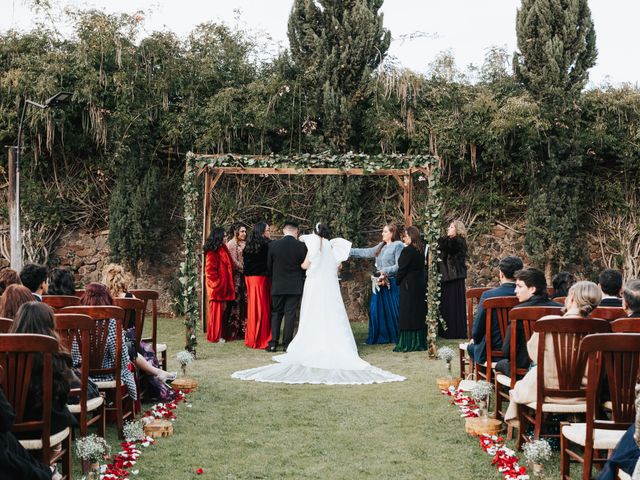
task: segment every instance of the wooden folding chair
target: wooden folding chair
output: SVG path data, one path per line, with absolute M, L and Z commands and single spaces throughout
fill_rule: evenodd
M 43 464 L 52 466 L 60 461 L 62 465 L 62 474 L 64 479 L 71 479 L 72 470 L 71 447 L 71 427 L 51 435 L 51 417 L 53 394 L 53 355 L 60 349 L 57 340 L 46 335 L 30 334 L 11 334 L 9 335 L 0 335 L 0 366 L 4 371 L 3 389 L 9 403 L 13 406 L 16 415 L 12 432 L 18 436 L 35 436 L 35 439 L 19 440 L 23 447 L 32 452 Z M 42 413 L 38 419 L 25 419 L 26 405 L 34 401 L 29 395 L 29 387 L 34 373 L 34 365 L 42 364 Z M 60 444 L 61 449 L 56 451 L 51 448 Z
M 60 295 L 44 295 L 42 298 L 42 302 L 52 307 L 53 311 L 57 313 L 61 308 L 80 305 L 80 297 L 76 296 Z
M 509 311 L 519 303 L 518 299 L 514 296 L 488 298 L 483 301 L 483 307 L 485 311 L 485 315 L 486 329 L 485 333 L 486 337 L 486 360 L 484 364 L 475 363 L 476 378 L 482 378 L 491 384 L 492 380 L 492 370 L 499 359 L 503 357 L 501 348 L 499 349 L 494 348 L 492 344 L 493 326 L 492 318 L 495 312 L 501 340 L 501 346 L 504 341 L 508 325 L 508 319 Z
M 561 479 L 570 479 L 570 461 L 574 460 L 582 464 L 582 479 L 587 480 L 591 478 L 593 463 L 605 463 L 606 455 L 597 457 L 596 452 L 614 449 L 630 425 L 635 422 L 635 387 L 640 365 L 640 334 L 634 333 L 593 334 L 584 338 L 580 347 L 583 353 L 588 355 L 587 411 L 585 423 L 563 423 L 561 427 Z M 606 376 L 611 402 L 611 408 L 607 410 L 610 417 L 602 415 L 602 410 L 599 406 L 602 378 L 602 368 Z M 582 447 L 584 451 L 582 456 L 570 449 L 572 444 Z
M 13 320 L 8 318 L 0 317 L 0 333 L 9 333 L 10 330 L 13 324 Z
M 612 321 L 621 318 L 626 317 L 626 311 L 621 307 L 598 307 L 593 310 L 589 316 L 589 318 L 594 318 L 603 319 L 608 321 Z
M 516 448 L 520 449 L 523 441 L 528 441 L 527 432 L 529 425 L 534 425 L 534 439 L 538 441 L 542 432 L 543 416 L 547 414 L 564 415 L 586 413 L 586 387 L 582 385 L 588 356 L 580 349 L 580 341 L 591 333 L 610 333 L 610 326 L 607 321 L 599 319 L 589 319 L 581 317 L 559 317 L 535 321 L 534 329 L 539 335 L 537 358 L 537 401 L 526 404 L 518 404 L 519 431 Z M 557 387 L 552 388 L 545 384 L 545 355 L 547 338 L 551 339 L 558 383 Z M 546 432 L 546 437 L 559 437 L 557 435 Z M 547 401 L 552 397 L 554 402 Z
M 626 317 L 617 319 L 611 322 L 611 331 L 614 333 L 640 333 L 640 318 L 630 318 Z
M 518 348 L 517 337 L 523 336 L 526 344 L 532 335 L 534 327 L 536 321 L 545 316 L 550 315 L 558 315 L 562 307 L 516 307 L 509 311 L 510 344 L 509 349 L 511 372 L 510 377 L 496 371 L 495 380 L 495 393 L 496 405 L 495 418 L 504 418 L 502 407 L 503 400 L 509 401 L 509 390 L 514 388 L 516 381 L 527 373 L 528 368 L 517 368 L 517 346 Z M 509 428 L 508 434 L 508 438 L 511 439 L 511 428 Z
M 158 343 L 157 336 L 157 301 L 159 297 L 159 293 L 155 290 L 143 289 L 136 289 L 129 292 L 135 296 L 135 297 L 144 301 L 143 322 L 150 302 L 151 303 L 152 325 L 152 332 L 151 337 L 142 338 L 142 341 L 152 344 L 154 352 L 159 356 L 161 365 L 163 370 L 167 370 L 167 343 Z
M 106 404 L 105 399 L 102 395 L 88 400 L 88 390 L 90 363 L 91 334 L 96 330 L 96 321 L 87 315 L 63 313 L 55 315 L 55 328 L 59 335 L 61 342 L 70 351 L 77 347 L 81 357 L 80 376 L 81 385 L 79 389 L 72 389 L 69 395 L 76 395 L 80 398 L 78 404 L 69 404 L 68 408 L 79 420 L 81 437 L 86 436 L 90 425 L 98 424 L 98 434 L 103 438 L 105 433 L 105 410 Z
M 467 321 L 468 333 L 468 342 L 470 342 L 472 338 L 473 324 L 475 316 L 474 313 L 474 306 L 476 310 L 479 303 L 481 295 L 486 291 L 490 289 L 490 287 L 477 287 L 475 288 L 471 288 L 466 291 Z M 466 366 L 471 364 L 471 360 L 466 358 L 466 348 L 468 343 L 459 344 L 460 375 L 464 379 L 466 376 Z
M 125 313 L 124 316 L 124 322 L 128 324 L 122 327 L 126 329 L 133 327 L 135 329 L 136 339 L 136 350 L 140 352 L 140 344 L 142 337 L 144 326 L 144 314 L 145 304 L 143 300 L 136 298 L 125 298 L 119 297 L 113 299 L 113 305 L 117 306 L 123 309 Z
M 85 314 L 91 317 L 96 322 L 91 336 L 90 365 L 89 376 L 94 377 L 106 376 L 113 377 L 113 380 L 95 382 L 101 390 L 107 394 L 107 400 L 112 400 L 115 406 L 106 405 L 106 410 L 115 412 L 119 438 L 123 438 L 123 426 L 126 419 L 135 415 L 133 399 L 129 395 L 127 388 L 122 384 L 121 371 L 121 357 L 123 350 L 123 327 L 124 310 L 116 306 L 79 306 L 75 307 L 67 307 L 61 310 L 61 313 Z M 110 368 L 103 368 L 103 362 L 107 346 L 110 329 L 115 331 L 115 337 L 114 366 Z

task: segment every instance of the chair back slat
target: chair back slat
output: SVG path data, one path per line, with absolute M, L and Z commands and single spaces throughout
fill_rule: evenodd
M 43 303 L 51 306 L 54 312 L 58 312 L 61 308 L 80 305 L 80 297 L 76 296 L 64 295 L 44 295 L 42 298 Z
M 621 307 L 598 307 L 593 310 L 589 316 L 589 318 L 594 318 L 603 319 L 608 321 L 612 321 L 626 316 L 625 310 Z
M 610 333 L 609 323 L 600 319 L 588 319 L 580 317 L 557 317 L 536 321 L 534 329 L 540 334 L 537 359 L 538 377 L 537 387 L 538 399 L 544 399 L 551 396 L 556 397 L 577 398 L 586 396 L 586 389 L 582 386 L 587 360 L 587 355 L 580 347 L 580 342 L 585 336 L 595 333 Z M 547 336 L 551 336 L 558 384 L 558 388 L 549 388 L 544 381 L 544 372 L 546 341 Z
M 466 298 L 468 330 L 468 339 L 472 339 L 473 323 L 475 317 L 474 313 L 474 309 L 479 303 L 481 295 L 486 291 L 490 289 L 490 287 L 476 287 L 467 289 L 465 294 Z
M 134 319 L 133 326 L 135 330 L 136 340 L 135 344 L 137 350 L 139 348 L 144 328 L 144 317 L 145 303 L 143 300 L 136 298 L 113 298 L 114 305 L 123 309 L 125 313 L 124 317 L 128 323 L 130 317 Z M 124 325 L 125 330 L 132 327 L 129 325 Z
M 517 350 L 518 346 L 517 341 L 517 337 L 522 335 L 525 345 L 534 333 L 535 322 L 544 316 L 560 314 L 561 307 L 520 307 L 516 306 L 509 311 L 509 318 L 511 330 L 510 341 L 510 362 L 512 374 L 511 377 L 511 388 L 514 388 L 517 377 L 526 374 L 529 368 L 517 368 Z
M 612 333 L 604 334 L 590 335 L 584 338 L 581 348 L 589 355 L 589 373 L 587 422 L 594 421 L 593 428 L 618 429 L 627 429 L 635 420 L 635 391 L 636 381 L 640 367 L 640 333 Z M 601 389 L 602 376 L 601 369 L 606 376 L 611 402 L 610 418 L 598 418 L 598 399 Z
M 617 319 L 611 322 L 611 329 L 613 333 L 640 333 L 640 318 L 630 318 L 626 317 Z
M 53 380 L 52 357 L 59 349 L 56 339 L 45 335 L 31 334 L 11 334 L 9 335 L 0 335 L 0 367 L 4 372 L 2 387 L 8 402 L 13 406 L 16 416 L 12 431 L 17 432 L 32 432 L 37 434 L 37 438 L 41 438 L 43 445 L 43 457 L 48 459 L 50 454 L 51 412 Z M 25 420 L 25 412 L 28 402 L 34 402 L 34 398 L 29 398 L 29 387 L 36 371 L 34 367 L 42 365 L 42 399 L 42 410 L 40 418 Z
M 8 318 L 0 317 L 0 333 L 4 334 L 5 333 L 9 333 L 10 330 L 13 324 L 13 320 Z

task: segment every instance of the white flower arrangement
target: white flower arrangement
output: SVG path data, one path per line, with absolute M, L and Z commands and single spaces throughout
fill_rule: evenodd
M 484 381 L 478 381 L 475 385 L 470 392 L 470 396 L 477 402 L 486 400 L 492 393 L 494 388 L 492 384 L 488 382 Z
M 523 449 L 526 459 L 532 464 L 542 464 L 551 459 L 552 454 L 552 450 L 550 445 L 547 440 L 542 439 L 540 440 L 535 440 L 524 444 Z
M 445 346 L 438 349 L 437 355 L 439 359 L 440 359 L 447 363 L 451 363 L 455 355 L 454 350 L 449 347 Z
M 76 442 L 76 454 L 80 459 L 92 464 L 98 463 L 110 454 L 110 448 L 105 439 L 94 434 L 80 438 Z
M 194 359 L 193 354 L 187 350 L 183 350 L 178 352 L 177 351 L 176 358 L 178 362 L 181 366 L 182 373 L 186 376 L 186 368 Z
M 139 420 L 140 421 L 130 421 L 125 423 L 123 427 L 123 434 L 127 442 L 132 442 L 145 440 L 146 436 L 144 432 L 143 422 Z

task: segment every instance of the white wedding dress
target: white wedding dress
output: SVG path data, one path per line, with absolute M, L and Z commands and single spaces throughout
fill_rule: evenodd
M 302 383 L 335 385 L 340 384 L 366 384 L 403 381 L 405 378 L 372 366 L 359 357 L 356 345 L 344 305 L 337 276 L 337 268 L 340 263 L 348 258 L 351 242 L 338 238 L 329 241 L 314 234 L 301 236 L 300 240 L 306 244 L 311 265 L 307 270 L 301 305 L 299 327 L 296 335 L 287 348 L 287 353 L 271 358 L 278 363 L 233 373 L 233 378 L 266 382 L 298 384 Z

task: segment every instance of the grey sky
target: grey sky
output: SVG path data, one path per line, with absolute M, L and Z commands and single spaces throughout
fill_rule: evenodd
M 440 51 L 451 50 L 459 67 L 464 68 L 467 64 L 481 65 L 488 47 L 505 45 L 510 53 L 515 49 L 515 14 L 521 0 L 386 0 L 383 7 L 386 28 L 390 29 L 394 38 L 390 51 L 401 66 L 424 72 Z M 265 34 L 284 47 L 287 45 L 286 26 L 292 0 L 179 0 L 88 0 L 83 2 L 71 0 L 51 0 L 54 4 L 96 8 L 110 13 L 124 11 L 132 13 L 138 10 L 145 10 L 145 32 L 167 28 L 183 36 L 199 23 L 207 21 L 222 21 L 233 26 L 236 22 L 236 10 L 240 11 L 240 25 Z M 640 62 L 635 62 L 634 53 L 640 42 L 640 31 L 636 24 L 640 16 L 640 2 L 632 0 L 589 0 L 596 29 L 599 54 L 597 64 L 591 71 L 591 83 L 597 85 L 607 82 L 617 84 L 624 82 L 640 85 Z M 10 28 L 25 29 L 32 25 L 34 17 L 22 0 L 0 0 L 3 14 L 0 18 L 0 31 Z M 417 31 L 428 35 L 421 38 L 407 38 Z

